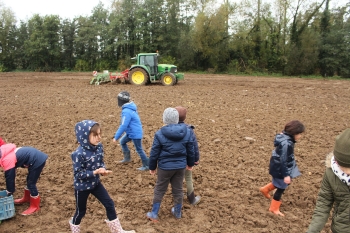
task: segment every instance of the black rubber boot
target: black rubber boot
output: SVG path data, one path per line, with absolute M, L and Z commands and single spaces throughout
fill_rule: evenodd
M 131 159 L 130 151 L 127 152 L 123 151 L 124 159 L 118 162 L 121 163 L 128 163 L 132 160 Z
M 142 167 L 138 168 L 137 169 L 137 170 L 144 171 L 148 171 L 149 169 L 149 158 L 145 159 L 147 160 L 142 160 Z
M 200 196 L 195 196 L 194 191 L 189 195 L 187 197 L 191 205 L 195 206 L 196 205 L 200 202 L 201 198 Z

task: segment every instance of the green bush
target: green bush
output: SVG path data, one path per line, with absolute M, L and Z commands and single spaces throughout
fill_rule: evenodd
M 74 69 L 77 71 L 81 72 L 82 71 L 89 71 L 89 63 L 87 61 L 80 59 L 78 60 L 77 61 Z
M 174 64 L 176 63 L 176 59 L 174 57 L 168 56 L 160 56 L 159 59 L 159 64 Z
M 96 70 L 99 71 L 108 70 L 112 67 L 110 67 L 110 63 L 106 60 L 102 60 L 98 62 L 96 66 Z
M 6 69 L 4 65 L 2 64 L 0 64 L 0 72 L 6 72 Z
M 126 69 L 130 68 L 132 64 L 132 62 L 130 58 L 130 57 L 125 58 L 127 59 L 119 59 L 118 62 L 118 70 L 123 71 Z

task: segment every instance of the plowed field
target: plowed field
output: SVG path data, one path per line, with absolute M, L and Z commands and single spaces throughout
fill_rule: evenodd
M 318 80 L 294 78 L 245 77 L 239 76 L 185 74 L 185 80 L 172 87 L 158 85 L 136 86 L 129 84 L 117 84 L 89 85 L 91 73 L 0 73 L 0 137 L 19 146 L 33 146 L 48 154 L 49 158 L 37 185 L 42 199 L 40 212 L 30 216 L 20 215 L 29 205 L 16 206 L 16 216 L 0 223 L 0 232 L 70 232 L 68 220 L 74 214 L 75 206 L 72 164 L 69 154 L 77 148 L 74 127 L 77 122 L 86 119 L 98 120 L 102 127 L 102 141 L 105 151 L 105 163 L 113 173 L 107 177 L 102 177 L 102 182 L 115 202 L 118 215 L 124 229 L 147 233 L 160 232 L 235 232 L 239 233 L 262 232 L 305 232 L 311 219 L 322 176 L 325 169 L 324 162 L 327 153 L 333 149 L 335 136 L 350 125 L 350 82 L 345 80 Z M 159 214 L 160 221 L 157 225 L 146 219 L 146 213 L 151 210 L 153 191 L 156 179 L 148 173 L 135 170 L 142 164 L 131 144 L 132 162 L 126 165 L 117 164 L 122 158 L 120 146 L 112 143 L 112 138 L 119 125 L 121 109 L 117 107 L 116 95 L 123 90 L 128 91 L 137 105 L 144 129 L 143 149 L 149 154 L 155 132 L 162 126 L 162 115 L 165 108 L 180 105 L 188 108 L 186 122 L 194 125 L 200 148 L 201 158 L 199 166 L 195 167 L 193 175 L 196 194 L 203 198 L 197 207 L 190 206 L 184 196 L 183 218 L 177 221 L 171 214 L 172 200 L 170 187 L 163 200 Z M 286 215 L 283 219 L 268 212 L 270 202 L 259 193 L 259 187 L 270 181 L 268 166 L 275 134 L 281 131 L 287 122 L 294 119 L 302 121 L 306 127 L 305 135 L 296 145 L 295 154 L 302 176 L 294 180 L 283 196 L 281 210 Z M 110 232 L 104 222 L 106 217 L 104 207 L 92 196 L 88 202 L 88 211 L 81 224 L 82 232 Z M 15 198 L 21 197 L 25 183 L 27 169 L 17 169 Z M 0 190 L 6 189 L 4 175 L 0 174 Z M 323 232 L 330 232 L 328 224 Z

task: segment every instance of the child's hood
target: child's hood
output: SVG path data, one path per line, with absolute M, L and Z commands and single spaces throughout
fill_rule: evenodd
M 137 107 L 135 103 L 134 102 L 130 102 L 125 104 L 122 106 L 122 110 L 123 109 L 127 108 L 132 110 L 134 111 L 137 111 Z
M 275 137 L 274 142 L 274 146 L 276 147 L 280 145 L 283 141 L 292 140 L 294 139 L 289 135 L 284 133 L 279 133 L 281 134 L 277 134 Z
M 11 153 L 15 153 L 16 145 L 14 144 L 8 143 L 10 144 L 5 144 L 0 147 L 0 152 L 1 158 L 5 158 L 7 156 Z
M 0 165 L 5 171 L 15 166 L 15 164 L 17 161 L 16 155 L 15 153 L 16 145 L 14 144 L 5 144 L 0 147 L 0 156 L 1 154 L 0 161 Z
M 77 140 L 79 144 L 83 147 L 90 148 L 94 146 L 90 144 L 89 137 L 90 131 L 93 125 L 94 125 L 98 122 L 96 122 L 92 120 L 84 120 L 82 121 L 77 123 L 75 127 L 75 131 Z
M 162 134 L 167 138 L 174 141 L 179 141 L 183 139 L 186 136 L 187 132 L 187 126 L 184 124 L 171 124 L 164 126 L 160 129 Z

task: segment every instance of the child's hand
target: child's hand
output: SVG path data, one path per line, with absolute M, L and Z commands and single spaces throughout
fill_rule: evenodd
M 156 170 L 150 170 L 150 174 L 153 175 L 157 174 L 156 173 Z
M 284 182 L 287 184 L 290 184 L 291 183 L 291 179 L 290 176 L 288 176 L 284 178 Z
M 193 169 L 193 167 L 188 167 L 190 166 L 186 165 L 186 170 L 192 171 Z
M 113 143 L 116 143 L 117 140 L 114 138 L 113 139 Z
M 103 175 L 101 176 L 106 176 L 111 173 L 113 172 L 110 170 L 104 170 L 104 172 L 99 174 Z
M 93 171 L 94 176 L 95 175 L 98 174 L 105 175 L 112 172 L 113 171 L 106 170 L 106 169 L 102 167 L 103 168 L 99 168 Z
M 195 162 L 195 165 L 198 165 L 199 163 L 199 161 Z

